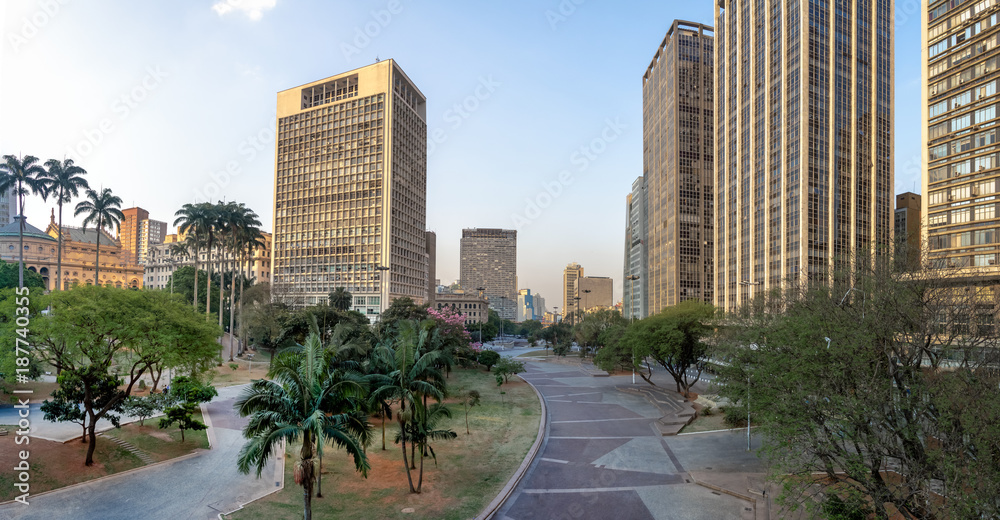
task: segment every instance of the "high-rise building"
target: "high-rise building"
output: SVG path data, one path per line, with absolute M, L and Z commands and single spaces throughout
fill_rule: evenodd
M 433 309 L 435 301 L 437 280 L 436 277 L 436 233 L 432 231 L 425 231 L 425 249 L 427 256 L 427 288 L 426 286 L 427 297 L 426 301 Z
M 921 251 L 921 195 L 910 192 L 896 195 L 896 206 L 894 222 L 895 241 L 900 255 L 905 258 L 905 269 L 914 270 L 920 267 Z
M 713 116 L 714 38 L 711 26 L 675 20 L 643 76 L 643 156 L 645 181 L 648 185 L 648 249 L 647 296 L 648 310 L 653 313 L 687 299 L 700 299 L 711 303 L 713 295 L 713 142 Z
M 584 275 L 584 269 L 579 263 L 571 263 L 564 269 L 563 278 L 563 315 L 568 317 L 573 315 L 578 309 L 579 281 Z
M 869 0 L 821 2 L 814 0 L 755 2 L 747 0 L 721 0 L 716 3 L 715 168 L 715 304 L 728 310 L 784 282 L 830 282 L 835 261 L 848 258 L 852 252 L 891 245 L 893 218 L 893 103 L 894 29 L 892 1 Z
M 137 263 L 140 265 L 146 265 L 148 261 L 151 247 L 163 243 L 166 236 L 167 226 L 166 222 L 151 220 L 147 219 L 142 221 L 140 227 L 140 233 Z
M 539 294 L 535 293 L 536 294 L 532 294 L 532 298 L 534 310 L 535 320 L 541 320 L 544 315 L 547 311 L 545 303 L 545 299 Z
M 14 219 L 16 212 L 16 203 L 13 192 L 14 188 L 12 186 L 9 190 L 0 192 L 0 226 L 3 226 L 14 221 Z
M 142 222 L 148 220 L 149 214 L 147 210 L 137 207 L 133 207 L 122 210 L 124 217 L 121 221 L 119 229 L 119 234 L 118 238 L 126 255 L 126 261 L 131 265 L 138 265 L 139 254 L 141 248 L 142 226 Z
M 394 60 L 390 59 L 277 93 L 277 115 L 272 295 L 294 306 L 316 304 L 339 286 L 354 294 L 353 308 L 375 319 L 394 298 L 408 297 L 421 304 L 428 298 L 428 259 L 425 229 L 427 144 L 426 99 Z
M 535 310 L 534 299 L 530 289 L 520 289 L 517 294 L 517 305 L 515 322 L 520 323 L 528 320 L 532 320 L 536 319 L 537 314 Z
M 922 179 L 922 214 L 925 224 L 923 245 L 927 256 L 922 263 L 933 269 L 952 267 L 982 267 L 1000 270 L 1000 238 L 997 230 L 1000 218 L 996 203 L 998 158 L 997 99 L 1000 59 L 996 53 L 998 42 L 997 27 L 1000 22 L 996 0 L 975 2 L 939 1 L 926 2 L 927 15 L 923 17 L 921 54 L 923 67 L 922 110 L 923 118 L 922 141 L 927 143 L 923 159 L 926 169 Z
M 647 257 L 648 223 L 646 182 L 644 177 L 639 177 L 633 182 L 632 191 L 626 198 L 627 206 L 627 223 L 625 239 L 625 249 L 623 285 L 624 294 L 623 301 L 623 317 L 641 319 L 648 314 L 647 298 L 648 270 Z
M 613 298 L 613 280 L 608 277 L 582 277 L 579 281 L 580 308 L 585 312 L 598 309 L 605 309 L 610 308 L 614 305 Z
M 478 288 L 483 287 L 491 309 L 495 310 L 502 319 L 516 320 L 517 289 L 516 262 L 516 246 L 517 230 L 482 228 L 464 229 L 460 245 L 460 268 L 461 286 L 468 292 L 478 292 Z

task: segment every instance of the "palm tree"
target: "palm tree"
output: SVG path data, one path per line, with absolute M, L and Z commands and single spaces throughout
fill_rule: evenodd
M 182 233 L 190 235 L 191 245 L 193 249 L 194 267 L 193 304 L 195 310 L 197 311 L 198 298 L 198 267 L 200 248 L 201 243 L 200 239 L 208 225 L 208 216 L 206 210 L 207 205 L 204 203 L 195 205 L 188 203 L 175 213 L 176 218 L 172 225 L 178 226 L 178 230 Z
M 45 162 L 47 169 L 42 176 L 48 194 L 55 194 L 59 210 L 59 228 L 57 262 L 57 290 L 63 290 L 63 285 L 61 275 L 61 256 L 63 248 L 62 228 L 63 224 L 63 203 L 70 203 L 74 198 L 79 196 L 79 191 L 91 188 L 83 176 L 87 173 L 83 168 L 76 165 L 72 159 L 65 159 L 61 162 L 55 159 L 51 159 Z
M 168 251 L 171 257 L 172 258 L 177 257 L 177 258 L 190 256 L 191 248 L 195 246 L 193 238 L 184 241 L 180 241 L 173 243 L 168 247 Z M 172 273 L 171 278 L 170 293 L 173 294 L 174 273 Z M 176 262 L 172 261 L 173 272 L 176 272 Z
M 0 193 L 5 192 L 12 189 L 18 203 L 17 210 L 19 225 L 19 288 L 23 287 L 24 256 L 23 233 L 25 227 L 24 210 L 24 198 L 28 191 L 41 195 L 44 201 L 47 196 L 45 185 L 37 178 L 44 173 L 44 169 L 37 164 L 38 160 L 35 156 L 24 156 L 22 160 L 13 155 L 4 155 L 0 164 Z
M 243 330 L 244 323 L 243 318 L 243 301 L 244 282 L 250 275 L 248 272 L 251 267 L 254 251 L 265 246 L 263 234 L 258 226 L 261 224 L 253 225 L 252 223 L 245 226 L 239 234 L 239 242 L 241 249 L 242 260 L 241 261 L 240 294 L 237 300 L 239 308 L 239 319 L 240 329 Z M 246 343 L 242 333 L 241 336 L 241 348 Z M 256 219 L 256 214 L 254 214 L 254 219 Z
M 212 273 L 213 262 L 212 255 L 212 250 L 215 238 L 215 234 L 219 227 L 220 218 L 219 214 L 222 203 L 214 204 L 206 203 L 200 204 L 203 208 L 205 220 L 203 230 L 206 237 L 206 244 L 208 260 L 207 265 L 206 311 L 206 322 L 210 317 L 210 312 Z M 220 281 L 220 292 L 222 289 L 222 284 Z M 222 309 L 219 309 L 221 315 Z
M 97 248 L 94 284 L 100 285 L 99 276 L 100 238 L 103 231 L 106 227 L 118 230 L 124 217 L 120 209 L 121 203 L 121 198 L 112 194 L 111 189 L 105 188 L 99 193 L 89 188 L 86 193 L 88 200 L 82 201 L 75 206 L 74 217 L 83 213 L 87 214 L 83 222 L 84 231 L 89 224 L 95 224 L 97 235 Z
M 311 500 L 315 476 L 314 459 L 318 446 L 329 442 L 344 449 L 353 457 L 356 470 L 366 477 L 370 467 L 363 448 L 370 426 L 365 418 L 358 414 L 340 407 L 347 400 L 362 396 L 364 389 L 355 375 L 330 368 L 318 335 L 314 332 L 308 336 L 305 345 L 285 352 L 277 359 L 269 373 L 271 380 L 256 380 L 236 400 L 234 407 L 241 417 L 251 417 L 242 434 L 250 441 L 239 452 L 237 465 L 240 472 L 246 474 L 254 467 L 259 478 L 270 457 L 276 454 L 282 440 L 293 442 L 302 439 L 298 462 L 294 470 L 295 482 L 303 487 L 304 520 L 311 520 Z
M 368 402 L 391 401 L 399 402 L 400 408 L 396 416 L 400 429 L 400 434 L 397 438 L 401 441 L 404 464 L 407 472 L 408 484 L 412 493 L 421 493 L 422 482 L 424 447 L 421 443 L 421 455 L 418 481 L 415 487 L 410 470 L 415 468 L 415 446 L 412 441 L 422 442 L 420 436 L 421 430 L 427 430 L 430 409 L 427 405 L 427 399 L 431 398 L 440 403 L 444 395 L 441 389 L 443 382 L 440 371 L 435 368 L 441 355 L 441 351 L 431 350 L 425 352 L 430 328 L 411 321 L 402 321 L 399 326 L 395 351 L 394 370 L 387 376 L 377 379 L 381 386 L 371 393 Z M 408 460 L 406 442 L 411 440 L 411 454 Z
M 233 352 L 232 343 L 234 332 L 234 322 L 236 307 L 235 291 L 236 285 L 237 261 L 243 262 L 240 253 L 243 249 L 243 241 L 248 228 L 255 228 L 261 225 L 255 212 L 245 207 L 242 203 L 233 208 L 229 215 L 228 227 L 230 235 L 230 247 L 233 257 L 230 290 L 230 321 L 229 325 L 231 361 Z
M 329 296 L 329 302 L 332 307 L 339 310 L 345 311 L 350 309 L 352 302 L 352 294 L 343 287 L 337 287 Z

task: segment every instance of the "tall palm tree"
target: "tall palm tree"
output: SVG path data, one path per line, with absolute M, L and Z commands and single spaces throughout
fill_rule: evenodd
M 238 205 L 234 202 L 215 205 L 215 227 L 219 242 L 218 248 L 220 264 L 219 269 L 220 282 L 219 287 L 219 328 L 223 327 L 226 264 L 228 253 L 232 251 L 232 241 L 235 237 L 235 232 L 239 225 L 240 214 L 238 209 Z M 232 353 L 232 335 L 230 330 L 230 350 Z
M 237 304 L 235 297 L 237 266 L 237 261 L 242 259 L 240 253 L 243 248 L 243 238 L 248 228 L 260 226 L 261 224 L 255 212 L 246 207 L 241 203 L 230 210 L 228 226 L 230 235 L 230 249 L 232 253 L 232 268 L 230 290 L 230 318 L 229 322 L 231 359 L 233 354 L 232 341 L 234 334 L 234 323 Z
M 217 204 L 203 203 L 202 205 L 205 217 L 204 226 L 204 232 L 206 239 L 207 257 L 208 255 L 207 270 L 206 307 L 206 321 L 210 316 L 211 288 L 213 263 L 212 256 L 212 251 L 215 239 L 216 233 L 220 228 L 220 208 L 225 205 L 220 202 Z M 220 316 L 223 310 L 220 308 Z M 222 285 L 220 281 L 220 292 Z M 221 257 L 221 247 L 220 249 L 220 259 Z M 220 271 L 222 267 L 220 263 Z
M 427 428 L 430 409 L 427 405 L 428 398 L 440 403 L 444 396 L 442 389 L 443 381 L 439 370 L 435 368 L 441 355 L 441 350 L 427 350 L 429 328 L 413 321 L 400 322 L 395 350 L 394 369 L 388 376 L 374 379 L 381 385 L 370 394 L 369 402 L 394 401 L 399 403 L 400 408 L 397 413 L 404 464 L 406 469 L 409 487 L 412 493 L 421 493 L 422 482 L 424 445 L 421 445 L 418 484 L 414 486 L 410 470 L 414 468 L 415 450 L 412 440 L 420 441 L 419 431 Z M 411 440 L 411 457 L 407 458 L 407 440 Z
M 293 442 L 303 439 L 294 471 L 295 482 L 303 487 L 304 519 L 311 520 L 311 503 L 314 481 L 316 477 L 314 462 L 320 444 L 330 443 L 347 451 L 353 458 L 356 470 L 366 477 L 370 467 L 363 448 L 370 435 L 367 418 L 344 406 L 350 399 L 363 396 L 364 388 L 359 377 L 354 374 L 330 367 L 318 335 L 314 331 L 307 338 L 304 346 L 281 353 L 269 373 L 271 380 L 256 380 L 237 398 L 234 407 L 239 415 L 250 419 L 242 434 L 249 440 L 240 451 L 237 462 L 238 470 L 246 475 L 254 467 L 258 478 L 281 440 Z
M 200 239 L 204 233 L 205 227 L 209 225 L 206 209 L 207 205 L 204 203 L 196 205 L 188 203 L 183 205 L 175 214 L 176 218 L 173 225 L 178 227 L 179 231 L 190 236 L 190 243 L 193 250 L 194 266 L 193 305 L 196 312 L 198 301 L 198 271 L 200 247 L 201 243 Z
M 337 287 L 329 296 L 329 304 L 336 309 L 345 311 L 350 309 L 352 302 L 352 294 L 343 287 Z
M 24 287 L 24 257 L 23 232 L 25 228 L 24 209 L 24 199 L 29 191 L 42 196 L 43 200 L 48 196 L 43 182 L 38 177 L 44 173 L 44 169 L 38 164 L 38 159 L 33 156 L 24 156 L 23 159 L 13 155 L 4 155 L 0 164 L 0 193 L 12 190 L 17 202 L 17 212 L 19 224 L 19 288 Z
M 244 280 L 248 279 L 250 275 L 248 272 L 251 266 L 254 251 L 265 246 L 263 234 L 258 226 L 261 224 L 253 225 L 246 225 L 239 235 L 239 241 L 241 248 L 241 253 L 242 257 L 239 296 L 237 300 L 239 307 L 239 319 L 240 329 L 243 330 L 243 302 Z M 246 342 L 241 333 L 241 348 Z M 256 219 L 256 213 L 253 218 Z
M 79 191 L 91 188 L 84 176 L 87 172 L 81 167 L 76 165 L 72 159 L 65 159 L 61 162 L 55 159 L 49 159 L 45 164 L 47 169 L 41 177 L 49 194 L 55 194 L 59 210 L 59 228 L 57 260 L 57 290 L 63 290 L 63 285 L 61 274 L 61 259 L 63 247 L 62 229 L 63 225 L 63 203 L 70 203 L 74 198 L 79 196 Z
M 100 262 L 100 237 L 105 228 L 110 228 L 116 230 L 120 229 L 120 223 L 125 218 L 120 208 L 122 201 L 120 197 L 113 195 L 109 188 L 105 188 L 99 193 L 89 188 L 86 193 L 87 199 L 78 203 L 75 208 L 74 217 L 86 213 L 83 223 L 84 232 L 89 224 L 94 224 L 97 232 L 95 272 L 94 285 L 100 285 L 99 274 Z

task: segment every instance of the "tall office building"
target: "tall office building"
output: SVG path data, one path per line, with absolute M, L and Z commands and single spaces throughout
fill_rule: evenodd
M 436 276 L 436 233 L 432 231 L 425 231 L 425 249 L 427 256 L 427 284 L 426 288 L 427 296 L 426 302 L 433 308 L 435 305 L 436 287 L 437 283 Z
M 530 289 L 522 289 L 517 292 L 517 302 L 515 322 L 520 323 L 529 320 L 537 319 L 534 303 L 534 299 Z
M 352 308 L 375 319 L 393 298 L 408 297 L 421 304 L 427 299 L 428 260 L 425 231 L 426 211 L 426 100 L 394 60 L 390 59 L 278 93 L 275 175 L 274 236 L 272 258 L 273 296 L 295 306 L 317 304 L 338 287 L 344 287 L 355 296 Z
M 626 198 L 627 208 L 627 223 L 625 241 L 625 251 L 623 281 L 623 317 L 643 319 L 648 313 L 647 300 L 648 266 L 647 261 L 648 222 L 647 203 L 647 192 L 645 178 L 640 176 L 633 182 L 632 191 Z
M 894 223 L 895 242 L 903 267 L 909 270 L 915 270 L 920 267 L 921 259 L 921 195 L 910 192 L 896 195 L 896 205 Z
M 167 222 L 164 222 L 146 219 L 141 222 L 137 258 L 137 265 L 147 265 L 152 247 L 163 243 L 167 233 Z
M 608 277 L 591 277 L 587 276 L 579 279 L 579 295 L 581 298 L 579 304 L 581 309 L 585 312 L 597 309 L 607 309 L 612 308 L 614 304 L 613 297 L 613 280 Z
M 715 304 L 729 310 L 755 295 L 786 282 L 829 281 L 835 259 L 845 258 L 854 251 L 891 244 L 893 220 L 893 3 L 889 0 L 796 0 L 780 1 L 719 0 L 716 5 L 716 139 Z
M 996 29 L 1000 19 L 997 0 L 974 2 L 932 1 L 926 3 L 927 14 L 922 25 L 922 53 L 925 83 L 922 90 L 923 133 L 922 140 L 928 144 L 923 158 L 927 168 L 922 178 L 922 214 L 927 228 L 923 231 L 927 257 L 923 262 L 931 268 L 962 267 L 982 267 L 999 269 L 1000 240 L 997 229 L 1000 219 L 996 206 L 997 180 L 997 86 L 1000 62 L 996 52 L 1000 38 Z
M 579 291 L 579 281 L 584 275 L 584 269 L 579 263 L 571 263 L 564 269 L 563 278 L 563 315 L 568 317 L 573 315 L 579 308 L 577 299 Z
M 645 177 L 648 187 L 648 309 L 652 314 L 686 299 L 700 299 L 711 303 L 713 295 L 713 122 L 714 37 L 710 26 L 675 20 L 643 76 L 643 157 Z
M 478 292 L 478 288 L 483 287 L 491 309 L 496 310 L 501 318 L 515 321 L 517 301 L 516 250 L 517 230 L 481 228 L 463 229 L 460 245 L 460 285 L 468 292 Z
M 124 217 L 120 223 L 119 234 L 118 238 L 126 258 L 126 262 L 130 265 L 138 265 L 139 254 L 141 248 L 142 226 L 142 222 L 148 220 L 149 214 L 147 210 L 137 207 L 122 210 Z
M 0 193 L 0 226 L 13 222 L 16 212 L 16 201 L 13 194 L 13 187 L 8 190 Z

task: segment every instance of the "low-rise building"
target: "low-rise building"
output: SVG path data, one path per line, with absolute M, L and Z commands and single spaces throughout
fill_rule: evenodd
M 447 307 L 464 316 L 466 325 L 484 323 L 488 321 L 489 313 L 489 307 L 487 299 L 474 293 L 467 293 L 460 290 L 455 292 L 437 293 L 434 306 L 436 309 L 441 310 Z
M 159 289 L 168 289 L 170 285 L 170 278 L 177 269 L 187 266 L 194 266 L 193 252 L 186 254 L 177 254 L 173 252 L 174 246 L 180 242 L 179 235 L 167 235 L 164 243 L 150 247 L 145 272 L 145 285 L 150 288 Z M 270 254 L 272 233 L 263 233 L 263 247 L 255 248 L 250 261 L 241 268 L 247 277 L 256 283 L 271 282 L 271 259 Z M 218 247 L 213 246 L 211 253 L 203 250 L 199 252 L 198 270 L 207 270 L 208 266 L 207 262 L 212 261 L 212 272 L 218 272 L 222 266 L 223 260 L 220 255 Z M 226 255 L 224 270 L 228 271 L 232 269 L 232 255 Z

